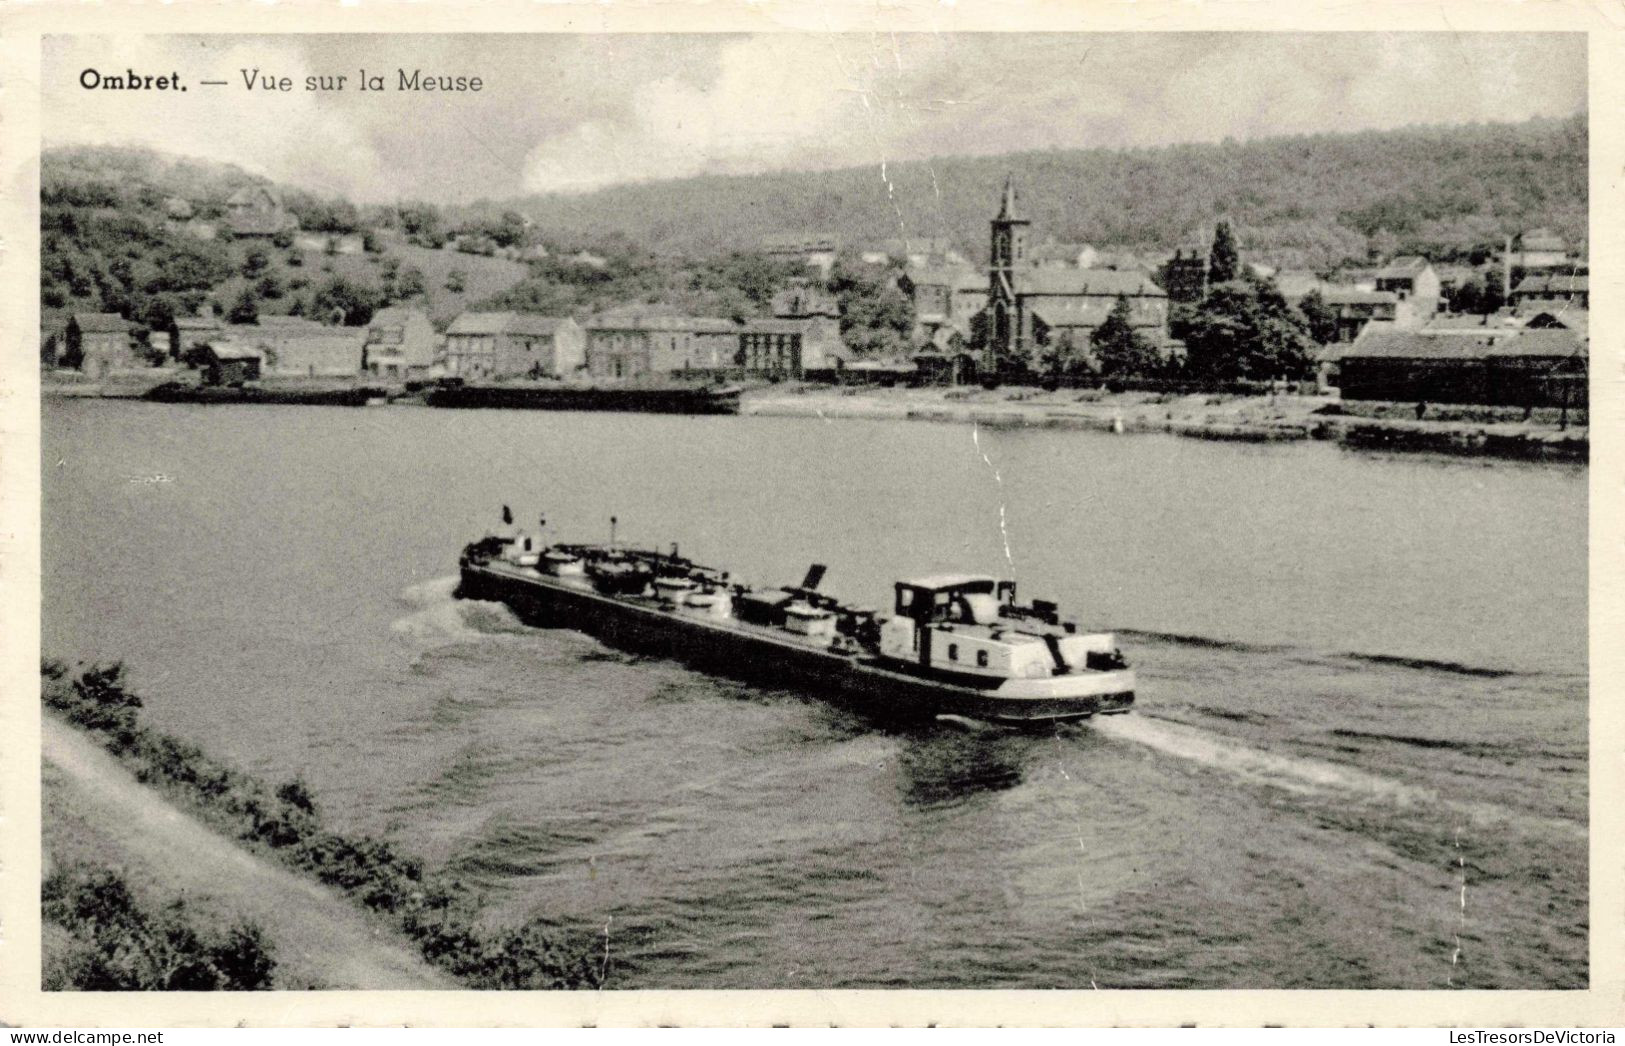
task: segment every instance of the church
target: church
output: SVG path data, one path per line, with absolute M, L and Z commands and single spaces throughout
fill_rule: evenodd
M 1104 322 L 1121 296 L 1129 302 L 1132 323 L 1159 343 L 1166 342 L 1169 296 L 1145 271 L 1041 267 L 1030 259 L 1030 221 L 1022 216 L 1013 176 L 1007 178 L 997 216 L 992 220 L 987 305 L 972 319 L 970 346 L 979 353 L 978 365 L 983 375 L 1018 369 L 1040 370 L 1044 349 L 1069 337 L 1075 352 L 1087 354 L 1092 332 Z

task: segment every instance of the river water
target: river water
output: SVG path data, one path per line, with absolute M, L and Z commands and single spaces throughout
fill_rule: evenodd
M 483 886 L 498 920 L 547 915 L 607 942 L 611 987 L 1555 988 L 1587 984 L 1587 479 L 1584 468 L 1358 454 L 1321 444 L 1248 446 L 1171 438 L 881 421 L 281 407 L 221 408 L 53 400 L 44 410 L 43 647 L 48 657 L 125 660 L 152 722 L 268 777 L 305 776 L 335 827 L 379 833 Z M 458 548 L 496 523 L 503 503 L 567 538 L 603 540 L 612 513 L 626 542 L 681 543 L 684 554 L 760 582 L 796 581 L 811 561 L 829 564 L 824 590 L 885 607 L 892 579 L 949 568 L 1016 576 L 1026 596 L 1056 599 L 1088 626 L 1117 628 L 1141 681 L 1135 713 L 1037 735 L 880 725 L 797 694 L 715 680 L 663 661 L 628 656 L 575 633 L 524 628 L 501 606 L 452 600 Z

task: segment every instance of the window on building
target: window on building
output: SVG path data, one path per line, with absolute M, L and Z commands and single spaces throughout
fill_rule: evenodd
M 989 663 L 989 656 L 987 650 L 978 650 L 976 659 L 978 667 L 987 667 Z
M 958 648 L 957 644 L 949 644 L 948 649 L 948 659 L 952 661 L 958 661 Z

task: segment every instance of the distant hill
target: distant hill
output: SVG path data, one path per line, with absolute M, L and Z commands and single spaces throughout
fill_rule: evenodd
M 76 309 L 115 311 L 155 328 L 198 307 L 229 308 L 252 283 L 266 313 L 316 308 L 319 290 L 340 278 L 379 302 L 411 299 L 427 306 L 439 323 L 472 304 L 581 315 L 628 301 L 658 302 L 704 312 L 747 313 L 759 308 L 774 267 L 733 253 L 756 251 L 769 234 L 826 232 L 853 246 L 902 237 L 946 238 L 972 259 L 985 257 L 989 225 L 1005 175 L 1014 172 L 1035 239 L 1135 248 L 1207 247 L 1215 220 L 1230 220 L 1246 258 L 1288 267 L 1322 269 L 1404 250 L 1440 260 L 1482 261 L 1509 233 L 1546 226 L 1577 246 L 1587 241 L 1587 121 L 1579 117 L 1510 124 L 1460 126 L 1127 150 L 1062 150 L 912 162 L 837 171 L 700 177 L 611 188 L 588 194 L 536 196 L 458 208 L 365 206 L 288 186 L 277 187 L 303 229 L 333 234 L 366 230 L 379 252 L 336 259 L 289 247 L 271 250 L 267 268 L 250 274 L 247 242 L 194 240 L 167 212 L 173 196 L 201 220 L 217 218 L 236 189 L 269 182 L 238 167 L 124 147 L 55 147 L 42 154 L 42 306 L 55 316 Z M 578 271 L 553 263 L 531 265 L 429 248 L 460 231 L 488 232 L 494 223 L 556 248 L 592 246 L 610 259 L 608 269 Z
M 874 166 L 825 172 L 701 177 L 616 187 L 582 195 L 543 195 L 501 204 L 522 209 L 553 239 L 584 243 L 619 237 L 656 252 L 708 254 L 755 247 L 770 233 L 807 230 L 832 233 L 853 244 L 900 236 L 947 237 L 973 258 L 985 256 L 988 222 L 1007 172 L 1014 172 L 1037 239 L 1167 248 L 1205 242 L 1216 219 L 1230 219 L 1246 251 L 1269 253 L 1280 263 L 1320 267 L 1363 255 L 1372 236 L 1382 250 L 1421 250 L 1437 258 L 1459 256 L 1528 227 L 1549 226 L 1573 243 L 1587 240 L 1588 128 L 1584 118 L 1402 130 L 1125 150 L 1059 150 L 888 164 L 884 176 Z

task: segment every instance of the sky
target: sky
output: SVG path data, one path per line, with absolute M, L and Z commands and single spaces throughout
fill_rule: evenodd
M 1436 33 L 1387 34 L 1184 33 L 952 34 L 175 36 L 47 38 L 42 81 L 45 144 L 126 144 L 232 163 L 280 181 L 369 203 L 410 200 L 456 203 L 690 176 L 870 166 L 929 157 L 1058 148 L 1127 147 L 1568 115 L 1586 111 L 1586 52 L 1583 34 Z M 80 81 L 87 68 L 105 74 L 178 72 L 186 92 L 86 90 Z M 393 90 L 400 69 L 482 79 L 480 92 L 426 94 Z M 243 69 L 294 80 L 289 93 L 245 89 Z M 346 76 L 343 91 L 305 91 L 306 76 Z M 384 92 L 357 90 L 361 70 L 387 76 Z

